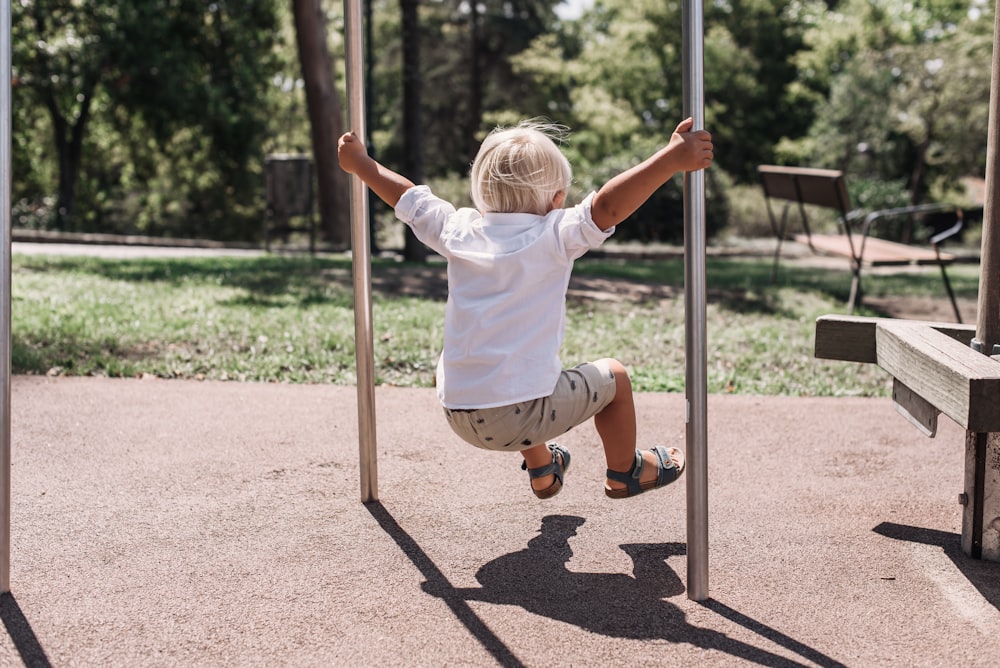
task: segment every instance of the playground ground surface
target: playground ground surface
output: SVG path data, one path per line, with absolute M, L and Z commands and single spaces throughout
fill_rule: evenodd
M 12 458 L 11 595 L 0 598 L 0 665 L 61 666 L 583 666 L 600 665 L 933 666 L 995 666 L 1000 650 L 1000 564 L 970 560 L 959 549 L 965 432 L 943 417 L 936 440 L 927 439 L 897 415 L 888 399 L 771 397 L 718 395 L 709 396 L 710 600 L 687 599 L 685 481 L 632 499 L 613 501 L 602 494 L 604 462 L 593 425 L 582 425 L 560 440 L 574 455 L 563 493 L 548 501 L 534 499 L 517 456 L 475 450 L 450 434 L 432 389 L 376 388 L 379 502 L 360 503 L 356 392 L 353 387 L 158 380 L 16 376 L 12 385 Z M 684 395 L 651 393 L 637 395 L 640 443 L 684 446 Z
M 964 431 L 944 418 L 935 441 L 918 434 L 884 399 L 709 396 L 710 600 L 698 604 L 686 596 L 685 482 L 625 501 L 603 496 L 603 458 L 593 425 L 580 426 L 561 439 L 574 455 L 563 493 L 545 503 L 534 498 L 516 456 L 475 450 L 450 434 L 431 389 L 376 388 L 379 503 L 361 504 L 354 387 L 127 379 L 16 377 L 13 382 L 12 594 L 0 603 L 0 665 L 63 666 L 589 666 L 593 665 L 994 666 L 1000 651 L 1000 565 L 967 559 L 959 547 Z M 677 394 L 642 394 L 637 397 L 641 442 L 684 446 L 684 397 Z

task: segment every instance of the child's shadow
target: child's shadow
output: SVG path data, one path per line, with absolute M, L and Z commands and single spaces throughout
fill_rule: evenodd
M 530 540 L 526 548 L 497 558 L 483 565 L 475 574 L 482 588 L 450 588 L 439 591 L 428 582 L 423 585 L 428 593 L 445 598 L 453 596 L 463 600 L 519 606 L 532 613 L 572 624 L 589 631 L 612 637 L 640 639 L 660 639 L 714 649 L 767 666 L 797 666 L 802 664 L 734 639 L 722 633 L 689 625 L 682 610 L 663 598 L 682 594 L 685 590 L 680 578 L 665 562 L 669 557 L 685 555 L 687 549 L 683 543 L 627 544 L 620 546 L 633 560 L 633 575 L 571 572 L 566 565 L 573 554 L 568 542 L 586 520 L 580 517 L 556 515 L 543 518 L 540 535 Z

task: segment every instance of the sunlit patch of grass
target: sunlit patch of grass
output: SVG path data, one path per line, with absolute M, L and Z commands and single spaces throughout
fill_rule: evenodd
M 154 376 L 275 382 L 352 384 L 356 379 L 353 292 L 349 259 L 339 258 L 278 257 L 121 260 L 15 256 L 13 261 L 12 358 L 14 373 L 62 375 Z M 710 393 L 886 396 L 889 377 L 874 366 L 816 360 L 812 353 L 816 317 L 843 311 L 849 273 L 782 266 L 777 283 L 771 285 L 769 261 L 713 259 L 708 262 L 707 367 Z M 683 391 L 685 380 L 684 305 L 682 296 L 668 299 L 570 300 L 563 357 L 566 365 L 612 355 L 630 367 L 638 391 Z M 431 387 L 442 338 L 445 303 L 439 293 L 423 298 L 382 291 L 373 298 L 375 374 L 378 384 Z M 583 260 L 576 265 L 580 275 L 674 286 L 672 293 L 683 295 L 682 260 L 643 261 Z M 866 285 L 869 294 L 939 295 L 941 281 L 923 276 L 871 276 Z M 978 287 L 977 267 L 954 267 L 949 271 L 959 296 L 974 296 Z M 427 277 L 427 268 L 376 261 L 375 272 L 392 273 L 395 282 Z

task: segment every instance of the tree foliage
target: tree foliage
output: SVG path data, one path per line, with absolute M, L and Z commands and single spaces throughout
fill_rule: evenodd
M 260 164 L 266 150 L 308 150 L 308 125 L 287 5 L 270 0 L 152 0 L 19 0 L 14 4 L 15 200 L 20 221 L 63 228 L 245 238 L 257 235 L 262 194 Z M 757 165 L 772 162 L 845 169 L 861 205 L 874 206 L 952 196 L 961 178 L 984 170 L 993 4 L 985 0 L 717 0 L 705 5 L 705 118 L 716 144 L 716 164 L 709 173 L 709 228 L 715 232 L 726 225 L 728 184 L 755 184 Z M 484 134 L 492 127 L 542 115 L 572 131 L 564 148 L 575 169 L 577 198 L 662 145 L 684 114 L 681 0 L 596 0 L 579 16 L 560 18 L 558 0 L 422 0 L 371 0 L 369 130 L 377 157 L 396 169 L 407 169 L 405 105 L 418 105 L 423 177 L 459 199 L 465 196 L 469 163 Z M 619 233 L 643 240 L 679 240 L 680 179 L 660 191 Z M 420 56 L 408 69 L 401 13 L 404 5 L 416 19 Z M 326 3 L 333 62 L 343 62 L 339 3 Z M 418 94 L 404 93 L 404 72 L 420 81 Z
M 277 23 L 274 0 L 182 0 L 136 3 L 123 0 L 23 0 L 14 4 L 13 29 L 17 119 L 27 129 L 48 126 L 58 182 L 53 218 L 56 228 L 77 229 L 98 225 L 216 235 L 233 234 L 224 227 L 246 215 L 243 204 L 258 183 L 259 152 L 271 111 L 262 102 L 276 64 L 273 49 Z M 34 165 L 19 160 L 18 167 L 32 173 Z M 129 222 L 121 212 L 140 218 Z M 31 201 L 31 191 L 18 193 Z M 25 182 L 41 184 L 41 177 Z
M 554 29 L 557 20 L 554 9 L 559 0 L 486 0 L 477 4 L 474 12 L 468 3 L 457 0 L 428 0 L 420 4 L 421 126 L 424 148 L 423 168 L 427 178 L 466 170 L 492 115 L 531 95 L 529 80 L 515 72 L 510 59 L 528 46 L 533 39 Z M 377 12 L 375 80 L 369 104 L 372 108 L 378 155 L 392 165 L 405 166 L 403 132 L 404 107 L 402 103 L 404 68 L 407 59 L 401 37 L 404 33 L 399 17 L 388 13 L 396 2 L 382 4 L 385 0 L 374 0 Z
M 815 103 L 814 120 L 807 134 L 786 136 L 780 151 L 786 160 L 841 169 L 859 179 L 898 184 L 896 197 L 859 203 L 873 208 L 919 202 L 931 193 L 938 197 L 954 189 L 960 177 L 983 172 L 985 157 L 992 27 L 986 3 L 937 0 L 914 3 L 901 0 L 844 0 L 829 12 L 814 7 L 805 37 L 806 47 L 795 59 L 800 69 L 799 90 L 810 90 Z

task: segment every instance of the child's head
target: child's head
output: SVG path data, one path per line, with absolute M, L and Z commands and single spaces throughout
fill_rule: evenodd
M 572 179 L 572 172 L 568 161 L 556 145 L 552 138 L 560 139 L 564 131 L 561 126 L 525 120 L 512 129 L 497 128 L 488 135 L 479 150 L 471 169 L 471 195 L 476 206 L 481 212 L 518 213 L 532 213 L 543 215 L 552 209 L 557 195 L 566 192 Z

